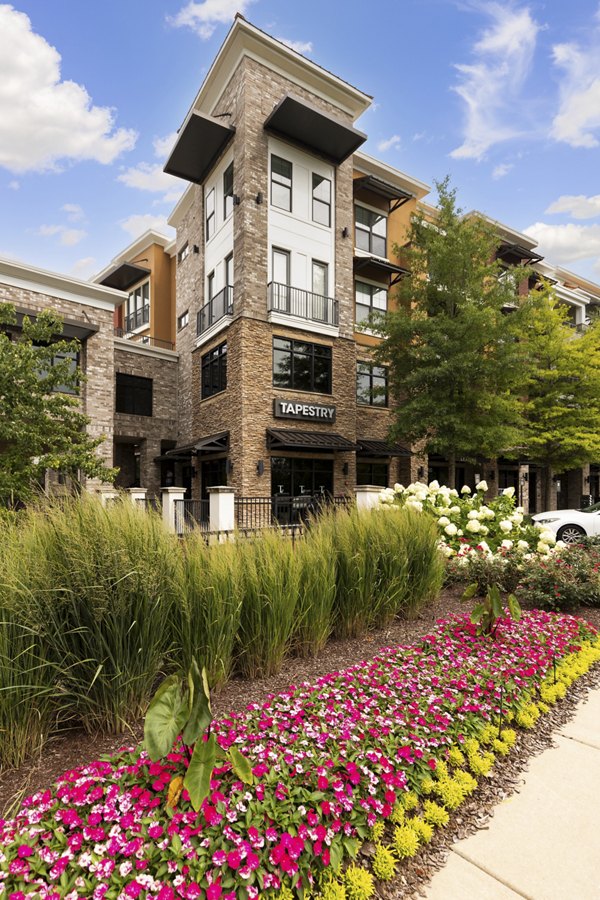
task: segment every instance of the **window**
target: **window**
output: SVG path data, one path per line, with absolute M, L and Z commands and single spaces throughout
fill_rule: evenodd
M 356 280 L 355 285 L 356 315 L 356 323 L 365 323 L 368 325 L 370 318 L 373 314 L 379 314 L 387 312 L 387 289 L 379 286 L 373 285 Z
M 179 316 L 177 320 L 177 330 L 180 331 L 189 324 L 189 310 L 187 310 Z
M 310 459 L 298 457 L 286 457 L 272 456 L 271 461 L 271 492 L 276 501 L 277 497 L 294 496 L 305 494 L 313 495 L 328 494 L 332 495 L 334 486 L 334 464 L 332 460 L 314 458 Z M 285 525 L 286 515 L 289 519 L 290 509 L 289 503 L 278 507 L 275 502 L 273 512 Z
M 234 283 L 233 255 L 231 254 L 225 258 L 225 286 L 232 287 Z
M 152 416 L 152 406 L 153 384 L 152 379 L 116 372 L 116 412 L 144 416 Z
M 273 341 L 273 383 L 275 387 L 331 394 L 332 390 L 332 347 L 284 338 L 275 337 Z
M 201 394 L 203 400 L 225 390 L 227 386 L 227 341 L 202 356 L 201 365 Z
M 382 257 L 386 257 L 387 217 L 382 213 L 377 213 L 356 205 L 355 210 L 355 237 L 356 247 L 360 249 Z
M 126 312 L 125 331 L 133 331 L 149 323 L 150 282 L 148 280 L 130 293 L 127 301 Z
M 292 211 L 292 164 L 288 161 L 272 154 L 271 159 L 271 205 L 287 211 Z
M 51 361 L 51 367 L 63 363 L 66 359 L 69 363 L 68 370 L 70 375 L 75 374 L 79 363 L 79 355 L 77 351 L 62 351 L 55 354 Z M 76 395 L 78 394 L 79 382 L 76 384 L 57 384 L 51 389 L 55 392 Z M 47 373 L 39 373 L 42 377 Z
M 330 227 L 331 223 L 331 180 L 314 173 L 312 175 L 312 218 L 314 222 Z
M 276 283 L 282 285 L 290 285 L 290 252 L 276 248 L 273 248 L 272 255 L 272 280 Z
M 215 216 L 215 192 L 213 188 L 206 196 L 206 242 L 215 234 L 216 221 Z
M 312 292 L 322 297 L 328 297 L 328 264 L 313 260 L 312 265 Z
M 388 464 L 384 463 L 361 460 L 357 458 L 357 485 L 373 485 L 385 487 L 388 485 Z
M 215 273 L 214 271 L 208 275 L 207 282 L 207 302 L 209 302 L 213 299 L 214 295 Z
M 357 362 L 357 403 L 365 405 L 384 407 L 388 407 L 388 374 L 386 368 L 368 363 Z
M 234 204 L 233 197 L 233 163 L 231 163 L 225 171 L 223 177 L 223 211 L 224 221 L 232 213 Z
M 189 245 L 187 241 L 180 250 L 177 255 L 178 264 L 182 263 L 186 259 L 189 254 Z

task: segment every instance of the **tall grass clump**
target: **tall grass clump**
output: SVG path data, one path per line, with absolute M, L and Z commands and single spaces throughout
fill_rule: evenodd
M 264 531 L 257 539 L 238 543 L 237 547 L 240 576 L 240 591 L 242 600 L 237 648 L 238 653 L 237 666 L 242 675 L 249 678 L 266 677 L 279 671 L 292 637 L 300 585 L 300 559 L 291 540 L 277 531 Z
M 367 630 L 372 618 L 372 606 L 378 583 L 378 557 L 374 547 L 369 544 L 374 530 L 371 524 L 371 515 L 362 513 L 354 508 L 349 511 L 343 510 L 336 511 L 331 519 L 323 523 L 322 527 L 332 529 L 336 566 L 336 590 L 333 614 L 333 625 L 336 636 L 345 638 L 356 637 Z
M 391 512 L 391 519 L 397 523 L 395 528 L 398 554 L 407 560 L 407 591 L 397 613 L 408 618 L 417 614 L 424 604 L 436 598 L 440 592 L 445 578 L 445 558 L 439 549 L 439 529 L 435 520 L 414 510 L 401 509 L 402 516 L 398 516 Z
M 313 520 L 307 534 L 296 546 L 295 551 L 298 557 L 300 569 L 299 576 L 299 588 L 292 645 L 292 651 L 297 655 L 306 657 L 317 654 L 326 644 L 333 627 L 332 618 L 336 592 L 336 567 L 335 548 L 331 523 L 334 513 L 325 513 L 319 519 Z
M 233 543 L 217 544 L 208 548 L 200 534 L 192 533 L 183 542 L 178 563 L 175 606 L 176 644 L 184 670 L 188 671 L 193 659 L 206 668 L 210 686 L 216 689 L 228 680 L 232 671 L 235 641 L 240 622 L 241 599 L 240 584 L 239 547 Z
M 16 596 L 30 611 L 31 621 L 36 622 L 51 661 L 61 668 L 60 685 L 73 717 L 88 731 L 120 732 L 142 714 L 161 669 L 170 665 L 167 656 L 171 645 L 176 539 L 167 533 L 158 514 L 139 510 L 127 501 L 115 502 L 104 508 L 96 497 L 85 495 L 78 498 L 50 502 L 24 513 L 20 526 L 19 559 L 11 562 L 19 572 L 15 585 Z

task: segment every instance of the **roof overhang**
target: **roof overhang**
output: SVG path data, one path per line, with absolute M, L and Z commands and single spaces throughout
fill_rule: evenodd
M 508 262 L 513 260 L 521 263 L 526 262 L 532 264 L 543 261 L 543 256 L 537 253 L 532 249 L 517 243 L 504 242 L 497 252 L 497 257 Z
M 412 457 L 411 451 L 402 445 L 395 444 L 391 444 L 383 440 L 359 439 L 357 441 L 358 447 L 356 452 L 362 456 L 377 457 L 383 456 Z
M 137 282 L 150 275 L 150 269 L 131 263 L 124 262 L 111 270 L 100 282 L 102 285 L 124 291 L 128 290 Z
M 373 175 L 366 175 L 355 179 L 353 185 L 355 189 L 364 189 L 390 202 L 391 206 L 390 213 L 395 211 L 399 207 L 409 200 L 415 199 L 415 194 L 405 190 L 391 183 Z
M 203 182 L 220 155 L 228 145 L 235 133 L 235 128 L 192 109 L 180 130 L 172 151 L 164 167 L 165 173 L 199 184 Z
M 356 450 L 357 445 L 339 434 L 326 432 L 310 432 L 291 430 L 267 429 L 267 447 L 271 450 L 290 450 L 324 452 L 333 452 L 340 451 L 347 452 Z
M 228 452 L 229 446 L 229 431 L 225 431 L 201 439 L 194 444 L 197 455 L 206 455 L 216 453 Z
M 366 140 L 365 134 L 332 115 L 327 113 L 289 93 L 277 105 L 264 122 L 264 129 L 319 154 L 336 165 L 340 164 L 359 148 Z
M 419 201 L 432 190 L 429 185 L 359 150 L 354 156 L 353 161 L 354 170 L 361 175 L 372 175 L 414 195 Z
M 62 331 L 54 336 L 58 339 L 75 339 L 82 342 L 99 331 L 99 326 L 88 322 L 84 323 L 67 319 L 62 319 Z M 39 314 L 39 311 L 33 311 L 20 307 L 16 307 L 15 311 L 16 317 L 16 328 L 20 330 L 25 316 L 35 322 Z
M 354 255 L 354 272 L 360 272 L 368 268 L 376 269 L 381 273 L 390 277 L 390 287 L 394 286 L 405 275 L 409 274 L 409 270 L 381 257 L 370 255 Z

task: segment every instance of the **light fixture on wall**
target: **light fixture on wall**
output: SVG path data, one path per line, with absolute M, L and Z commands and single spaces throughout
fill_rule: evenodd
M 241 201 L 241 199 L 239 195 L 233 194 L 232 198 L 234 206 L 235 205 L 240 205 Z
M 193 252 L 194 254 L 198 254 L 200 253 L 200 249 L 199 246 L 194 244 L 193 247 Z
M 262 192 L 258 192 L 255 199 L 257 205 L 259 205 L 263 203 L 263 194 Z
M 423 478 L 425 474 L 425 470 L 423 466 L 419 466 L 417 472 L 417 476 L 419 479 Z
M 528 472 L 523 472 L 521 475 L 521 479 L 524 483 L 528 482 Z
M 264 462 L 261 458 L 257 463 L 256 467 L 256 471 L 257 475 L 262 476 L 264 473 Z
M 342 230 L 342 232 L 341 233 L 343 238 L 345 238 L 349 237 L 350 231 L 349 233 L 349 229 L 346 225 Z
M 343 464 L 342 471 L 344 476 L 347 476 L 349 473 L 349 466 L 348 462 L 344 462 Z
M 226 464 L 226 471 L 228 475 L 233 473 L 234 467 L 232 460 L 228 458 Z
M 585 475 L 583 480 L 584 480 L 585 485 L 590 483 L 590 477 L 589 475 Z

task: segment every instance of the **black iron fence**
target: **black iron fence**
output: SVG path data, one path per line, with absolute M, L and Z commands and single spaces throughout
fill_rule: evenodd
M 188 533 L 194 530 L 209 531 L 209 500 L 176 500 L 174 503 L 175 530 L 177 534 L 183 534 Z
M 274 282 L 268 284 L 268 309 L 274 311 L 335 326 L 338 324 L 338 304 L 337 300 L 287 285 Z
M 205 331 L 212 325 L 226 315 L 232 315 L 233 311 L 233 286 L 227 286 L 219 292 L 201 308 L 197 315 L 197 335 L 201 334 Z

